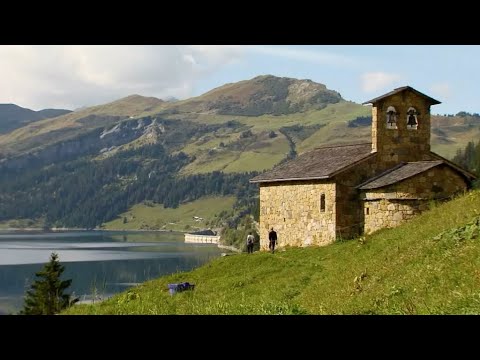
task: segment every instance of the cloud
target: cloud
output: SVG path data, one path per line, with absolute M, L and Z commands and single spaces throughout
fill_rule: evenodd
M 190 46 L 186 45 L 152 46 L 101 45 L 87 46 L 56 46 L 0 46 L 0 77 L 2 81 L 0 88 L 0 103 L 13 103 L 36 110 L 47 107 L 66 108 L 73 109 L 85 105 L 89 106 L 107 102 L 136 93 L 147 96 L 184 98 L 192 95 L 193 89 L 198 82 L 224 66 L 240 59 L 244 53 L 243 47 L 225 46 Z
M 451 94 L 451 89 L 449 84 L 445 82 L 441 83 L 436 83 L 431 85 L 429 89 L 432 93 L 433 94 L 441 98 L 446 99 L 450 98 Z
M 355 61 L 350 57 L 345 56 L 326 51 L 314 50 L 309 50 L 298 48 L 294 48 L 282 46 L 253 45 L 243 47 L 246 51 L 256 53 L 284 58 L 292 60 L 295 60 L 325 65 L 354 65 Z
M 387 87 L 399 82 L 402 78 L 400 75 L 391 73 L 379 72 L 368 72 L 370 73 L 365 73 L 361 76 L 362 86 L 362 90 L 365 92 L 373 92 L 381 90 Z

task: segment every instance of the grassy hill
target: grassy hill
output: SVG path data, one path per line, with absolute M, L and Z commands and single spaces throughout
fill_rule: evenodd
M 191 272 L 178 273 L 147 282 L 95 305 L 79 305 L 67 310 L 65 314 L 480 314 L 480 191 L 475 191 L 439 206 L 432 203 L 432 209 L 408 223 L 394 229 L 380 231 L 370 236 L 346 242 L 335 243 L 326 247 L 292 248 L 272 254 L 263 252 L 251 255 L 243 254 L 219 258 Z M 166 284 L 185 281 L 196 284 L 195 290 L 170 296 Z
M 325 85 L 308 80 L 304 80 L 268 75 L 262 75 L 249 80 L 226 84 L 197 97 L 178 102 L 169 108 L 169 113 L 194 113 L 249 116 L 258 116 L 266 114 L 281 115 L 300 112 L 315 109 L 322 109 L 327 105 L 344 101 L 338 92 L 327 89 Z
M 0 104 L 0 134 L 9 132 L 27 125 L 29 123 L 44 119 L 60 116 L 71 112 L 70 110 L 58 109 L 47 109 L 36 111 L 18 106 L 14 104 Z
M 151 111 L 155 108 L 160 108 L 164 103 L 162 100 L 151 97 L 145 97 L 138 95 L 132 95 L 125 98 L 106 104 L 86 108 L 53 118 L 37 121 L 22 127 L 10 133 L 4 135 L 0 135 L 0 152 L 7 154 L 16 154 L 46 147 L 53 144 L 82 135 L 93 129 L 111 126 L 125 119 L 132 117 Z
M 213 220 L 219 214 L 223 211 L 231 211 L 236 198 L 232 196 L 226 196 L 224 197 L 209 197 L 203 198 L 181 205 L 177 208 L 164 208 L 163 205 L 153 204 L 146 205 L 142 204 L 135 205 L 128 211 L 119 215 L 118 218 L 103 225 L 101 229 L 110 230 L 169 230 L 180 231 L 204 229 L 207 223 Z M 197 222 L 193 217 L 196 216 L 203 219 Z
M 321 145 L 366 142 L 371 140 L 371 108 L 344 100 L 339 93 L 311 80 L 302 80 L 265 75 L 216 88 L 200 96 L 180 101 L 164 101 L 156 98 L 133 95 L 110 103 L 82 109 L 55 118 L 37 121 L 0 136 L 0 222 L 23 219 L 19 223 L 38 222 L 41 218 L 63 227 L 66 218 L 85 218 L 72 216 L 72 212 L 91 213 L 92 208 L 83 208 L 72 200 L 90 192 L 86 198 L 109 210 L 105 220 L 89 218 L 88 224 L 73 220 L 68 226 L 88 227 L 100 225 L 102 221 L 110 221 L 124 212 L 136 204 L 134 211 L 144 216 L 143 226 L 157 226 L 146 211 L 140 211 L 144 200 L 160 202 L 147 187 L 153 187 L 160 180 L 141 177 L 139 181 L 133 172 L 148 174 L 153 171 L 151 161 L 158 161 L 157 157 L 146 158 L 141 150 L 151 147 L 172 156 L 159 166 L 169 170 L 169 182 L 217 172 L 233 175 L 264 171 L 283 161 Z M 465 114 L 461 116 L 432 116 L 432 150 L 450 159 L 470 141 L 480 137 L 480 116 Z M 64 184 L 66 175 L 72 180 L 89 178 L 86 173 L 97 174 L 99 169 L 109 177 L 109 183 L 92 188 L 88 183 L 75 187 L 61 187 L 61 196 L 57 197 L 51 183 Z M 73 208 L 66 207 L 52 215 L 52 209 L 66 199 L 76 204 Z M 198 198 L 185 194 L 184 198 L 178 199 L 182 205 Z M 175 157 L 184 157 L 176 169 L 172 168 Z M 118 193 L 126 190 L 129 197 L 124 203 Z M 138 223 L 129 223 L 136 227 L 142 226 L 142 220 L 137 216 Z M 200 195 L 218 195 L 217 192 Z M 133 190 L 137 195 L 129 196 Z
M 448 158 L 453 158 L 459 148 L 463 150 L 469 141 L 477 141 L 480 137 L 480 116 L 476 115 L 476 116 L 469 115 L 463 116 L 448 116 L 432 115 L 431 119 L 432 123 L 432 136 L 431 140 L 432 144 L 432 149 L 441 155 Z

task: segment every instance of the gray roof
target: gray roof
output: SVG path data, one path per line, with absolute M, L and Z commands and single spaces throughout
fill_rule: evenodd
M 322 179 L 326 179 L 331 177 L 343 169 L 371 155 L 373 156 L 372 151 L 371 143 L 364 143 L 362 144 L 355 144 L 335 146 L 326 146 L 317 148 L 279 166 L 269 171 L 262 173 L 249 181 L 253 183 L 281 181 Z
M 380 100 L 384 98 L 386 98 L 395 94 L 400 93 L 406 90 L 409 90 L 413 92 L 422 97 L 426 98 L 433 105 L 438 104 L 442 103 L 441 102 L 426 95 L 420 92 L 409 86 L 405 86 L 403 87 L 399 87 L 388 93 L 368 101 L 367 101 L 362 104 L 373 104 Z
M 371 179 L 356 187 L 362 190 L 373 189 L 384 187 L 401 181 L 426 171 L 441 164 L 446 164 L 441 160 L 434 161 L 422 161 L 414 162 L 402 163 L 384 172 L 378 176 Z

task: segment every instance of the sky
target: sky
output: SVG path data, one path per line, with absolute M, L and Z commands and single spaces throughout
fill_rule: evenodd
M 461 111 L 480 113 L 480 45 L 317 45 L 96 45 L 0 45 L 0 103 L 12 103 L 35 110 L 50 108 L 74 109 L 107 103 L 134 94 L 165 99 L 172 97 L 182 99 L 199 95 L 221 85 L 248 79 L 265 74 L 311 80 L 325 85 L 330 89 L 338 91 L 344 99 L 360 103 L 364 102 L 390 91 L 397 87 L 408 85 L 442 102 L 431 109 L 432 114 L 455 114 Z

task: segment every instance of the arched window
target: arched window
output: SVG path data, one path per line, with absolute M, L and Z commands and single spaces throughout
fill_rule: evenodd
M 387 109 L 386 118 L 386 124 L 388 129 L 397 129 L 397 112 L 395 108 L 393 106 L 389 106 Z
M 325 212 L 325 194 L 321 194 L 320 199 L 320 212 Z
M 411 129 L 416 130 L 418 126 L 418 121 L 417 117 L 418 113 L 416 109 L 412 107 L 410 107 L 407 112 L 407 129 Z

